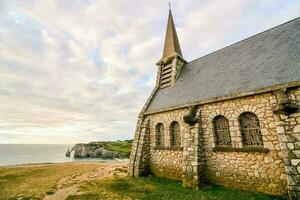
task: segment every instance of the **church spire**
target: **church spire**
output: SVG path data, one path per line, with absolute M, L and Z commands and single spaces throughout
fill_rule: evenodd
M 162 60 L 163 60 L 175 55 L 180 55 L 178 56 L 182 57 L 182 54 L 176 31 L 172 15 L 171 9 L 169 9 L 169 13 L 167 27 L 165 38 L 164 48 L 163 53 Z
M 157 85 L 161 88 L 163 88 L 170 87 L 174 85 L 178 77 L 183 66 L 186 62 L 183 58 L 176 31 L 172 15 L 171 9 L 169 9 L 169 13 L 166 33 L 163 54 L 162 58 L 159 60 L 157 64 L 158 68 Z

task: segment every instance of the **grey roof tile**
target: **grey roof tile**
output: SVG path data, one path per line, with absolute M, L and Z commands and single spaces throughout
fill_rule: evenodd
M 271 29 L 234 44 L 195 60 L 188 63 L 184 66 L 175 84 L 171 87 L 158 90 L 147 109 L 147 112 L 174 107 L 198 101 L 203 101 L 215 98 L 243 92 L 248 92 L 262 88 L 296 81 L 300 81 L 300 17 L 291 21 Z

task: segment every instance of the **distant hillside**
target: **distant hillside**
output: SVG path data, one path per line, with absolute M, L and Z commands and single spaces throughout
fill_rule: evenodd
M 126 140 L 122 141 L 118 140 L 119 141 L 102 141 L 90 142 L 89 144 L 93 146 L 95 145 L 96 146 L 101 147 L 108 150 L 123 154 L 125 157 L 129 157 L 131 150 L 133 140 Z
M 70 149 L 70 147 L 67 151 L 65 155 L 70 158 L 72 152 L 74 151 L 74 158 L 89 158 L 87 157 L 96 158 L 129 158 L 133 140 L 126 140 L 122 141 L 118 140 L 119 141 L 98 141 L 87 143 L 81 143 L 75 144 L 75 146 Z

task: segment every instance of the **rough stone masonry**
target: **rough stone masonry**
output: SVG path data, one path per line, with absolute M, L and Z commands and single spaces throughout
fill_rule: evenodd
M 190 62 L 186 62 L 183 58 L 180 47 L 171 11 L 168 20 L 163 56 L 158 62 L 157 78 L 155 87 L 139 115 L 130 160 L 129 171 L 132 176 L 136 176 L 152 174 L 182 181 L 183 186 L 195 188 L 200 188 L 204 185 L 212 183 L 238 189 L 255 191 L 278 195 L 288 194 L 290 199 L 300 199 L 300 52 L 300 19 L 298 18 Z

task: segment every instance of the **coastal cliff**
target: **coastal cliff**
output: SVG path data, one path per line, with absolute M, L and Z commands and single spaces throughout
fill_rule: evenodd
M 95 158 L 124 158 L 124 155 L 120 153 L 108 150 L 96 144 L 77 144 L 73 147 L 74 151 L 74 158 L 88 158 L 86 157 Z
M 73 147 L 68 149 L 65 156 L 69 157 L 71 156 L 71 152 L 74 151 L 74 158 L 120 158 L 118 159 L 124 158 L 128 158 L 130 154 L 131 144 L 132 146 L 132 140 L 127 140 L 123 141 L 114 141 L 96 142 L 92 142 L 85 144 L 86 143 L 81 143 L 77 144 Z

